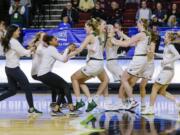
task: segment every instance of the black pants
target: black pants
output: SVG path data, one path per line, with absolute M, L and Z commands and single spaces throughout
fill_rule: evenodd
M 62 102 L 62 104 L 66 103 L 65 99 L 64 95 L 65 97 L 64 90 L 62 93 L 58 94 L 58 90 L 54 89 L 53 91 L 53 88 L 50 88 L 51 91 L 52 89 L 51 97 L 52 95 L 52 102 L 55 102 L 60 105 Z M 40 81 L 37 75 L 32 75 L 32 77 L 35 81 L 36 80 Z M 58 96 L 58 100 L 57 98 Z
M 25 91 L 26 99 L 28 103 L 29 107 L 34 107 L 33 102 L 33 100 L 31 88 L 30 84 L 26 76 L 22 70 L 18 67 L 14 68 L 11 68 L 5 67 L 5 71 L 7 76 L 9 89 L 7 91 L 0 95 L 0 101 L 1 101 L 12 96 L 16 94 L 18 89 L 17 84 L 19 84 L 21 88 L 21 89 Z
M 59 93 L 57 94 L 62 93 L 64 92 L 67 98 L 69 104 L 72 104 L 72 97 L 70 87 L 68 83 L 62 78 L 56 74 L 51 72 L 50 72 L 46 74 L 38 77 L 39 79 L 40 80 L 45 84 L 54 89 L 51 90 L 56 91 Z

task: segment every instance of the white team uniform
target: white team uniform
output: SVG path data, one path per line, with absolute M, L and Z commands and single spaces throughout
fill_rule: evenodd
M 102 46 L 101 48 L 100 43 L 98 38 L 96 35 L 95 40 L 93 44 L 89 44 L 87 57 L 87 62 L 85 66 L 81 68 L 81 71 L 87 76 L 89 76 L 94 77 L 98 75 L 102 72 L 104 68 L 103 67 L 104 62 L 103 59 L 103 55 Z M 96 51 L 93 51 L 89 48 L 95 48 L 94 50 Z
M 142 76 L 142 75 L 144 72 L 147 65 L 147 53 L 150 37 L 148 36 L 147 35 L 144 39 L 138 42 L 135 48 L 135 52 L 131 62 L 130 63 L 127 69 L 127 72 L 132 75 L 137 76 L 137 77 Z
M 166 85 L 170 83 L 173 78 L 174 74 L 174 63 L 176 62 L 171 62 L 171 63 L 164 65 L 162 65 L 162 68 L 156 80 L 156 82 L 162 85 Z M 173 45 L 166 45 L 164 49 L 164 52 L 162 56 L 163 57 L 163 61 L 171 60 L 172 59 L 176 56 L 179 55 L 179 54 Z
M 139 76 L 142 78 L 144 78 L 149 80 L 153 78 L 152 77 L 154 72 L 155 67 L 154 64 L 154 60 L 153 60 L 149 62 L 148 62 L 146 66 L 145 65 L 144 73 L 143 71 L 142 75 Z
M 154 58 L 150 59 L 152 60 L 148 60 L 147 65 L 145 67 L 144 72 L 138 77 L 144 78 L 150 80 L 151 80 L 155 69 L 154 60 Z
M 117 53 L 119 46 L 113 45 L 111 46 L 113 47 L 106 47 L 106 51 L 107 63 L 107 69 L 109 70 L 113 77 L 114 81 L 119 81 L 121 78 L 123 71 L 122 67 L 118 64 L 118 57 Z
M 42 58 L 41 52 L 44 47 L 43 44 L 43 42 L 39 42 L 36 50 L 35 54 L 33 54 L 32 58 L 32 62 L 31 75 L 37 75 L 38 73 L 39 66 L 41 63 L 41 56 Z

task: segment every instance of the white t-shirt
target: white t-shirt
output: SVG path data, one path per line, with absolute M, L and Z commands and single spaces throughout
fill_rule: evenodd
M 19 60 L 21 56 L 25 56 L 30 57 L 31 53 L 31 51 L 29 50 L 27 50 L 24 48 L 23 47 L 19 42 L 17 39 L 11 38 L 9 46 L 10 46 L 10 49 L 5 53 L 6 59 L 6 67 L 13 68 L 15 68 L 19 66 L 20 65 Z
M 54 64 L 56 61 L 56 60 L 60 61 L 64 61 L 67 57 L 68 49 L 66 49 L 64 53 L 63 54 L 63 55 L 59 53 L 57 49 L 56 48 L 52 46 L 48 46 L 47 48 L 43 48 L 41 52 L 42 57 L 41 58 L 41 64 L 39 64 L 39 67 L 38 76 L 41 76 L 49 72 L 51 72 L 52 69 Z

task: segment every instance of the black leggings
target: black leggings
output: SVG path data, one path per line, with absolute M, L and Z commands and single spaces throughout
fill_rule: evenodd
M 57 91 L 58 94 L 63 93 L 65 93 L 66 96 L 69 104 L 72 104 L 72 97 L 70 87 L 68 83 L 62 78 L 56 74 L 51 72 L 49 72 L 46 74 L 38 77 L 40 81 L 41 81 L 45 84 L 54 89 L 51 90 L 56 91 Z M 61 91 L 62 90 L 64 91 Z
M 58 94 L 57 90 L 53 90 L 53 88 L 50 88 L 51 91 L 52 89 L 51 97 L 52 95 L 52 102 L 55 102 L 60 105 L 62 102 L 62 104 L 66 103 L 66 101 L 64 97 L 65 96 L 64 91 L 62 93 Z M 40 81 L 37 75 L 32 75 L 32 77 L 35 81 L 36 80 Z M 57 98 L 58 95 L 58 100 Z
M 34 107 L 32 93 L 30 84 L 26 76 L 22 70 L 18 67 L 14 68 L 11 68 L 5 67 L 5 71 L 7 76 L 9 89 L 7 91 L 0 95 L 0 101 L 4 100 L 5 99 L 15 95 L 16 94 L 18 89 L 17 84 L 19 84 L 21 88 L 21 89 L 25 91 L 26 99 L 30 108 L 33 107 Z

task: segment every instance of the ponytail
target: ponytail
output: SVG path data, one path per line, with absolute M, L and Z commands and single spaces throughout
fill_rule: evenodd
M 5 36 L 2 40 L 3 51 L 6 52 L 10 49 L 10 48 L 9 44 L 12 37 L 14 33 L 19 27 L 16 25 L 12 25 L 8 27 L 7 32 Z

